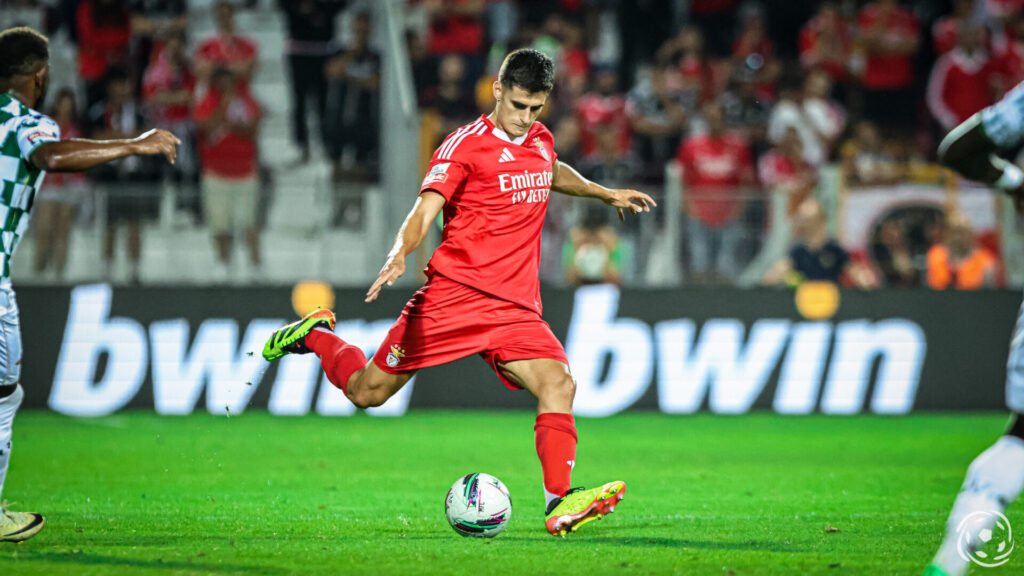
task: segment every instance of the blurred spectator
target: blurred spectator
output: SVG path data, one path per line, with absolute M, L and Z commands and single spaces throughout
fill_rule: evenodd
M 742 25 L 739 36 L 732 48 L 732 68 L 747 71 L 753 75 L 758 97 L 765 100 L 774 100 L 775 84 L 781 72 L 781 67 L 775 56 L 775 48 L 766 28 L 763 11 L 758 5 L 751 5 L 742 11 Z
M 668 75 L 672 72 L 667 67 L 657 66 L 650 69 L 646 75 L 639 75 L 639 83 L 627 94 L 625 111 L 629 119 L 634 138 L 634 146 L 643 162 L 645 174 L 659 178 L 664 174 L 664 164 L 673 156 L 686 123 L 687 117 L 681 93 L 670 88 Z
M 984 46 L 984 35 L 982 29 L 967 24 L 959 28 L 956 47 L 939 57 L 932 70 L 927 89 L 927 104 L 930 112 L 946 133 L 980 110 L 993 102 L 993 70 L 989 55 Z
M 970 223 L 960 214 L 951 214 L 946 221 L 942 242 L 933 246 L 927 254 L 927 280 L 930 287 L 936 290 L 954 289 L 963 290 L 972 290 L 995 286 L 997 279 L 997 260 L 987 249 L 977 244 Z
M 738 271 L 736 256 L 737 247 L 743 236 L 742 224 L 737 219 L 743 213 L 745 202 L 743 187 L 753 183 L 752 164 L 748 144 L 740 136 L 726 133 L 721 107 L 713 102 L 704 106 L 703 110 L 707 133 L 686 138 L 678 150 L 677 159 L 683 171 L 684 204 L 688 217 L 688 231 L 689 267 L 694 283 L 726 282 L 734 278 Z
M 829 160 L 833 143 L 845 126 L 845 112 L 838 103 L 830 99 L 831 85 L 831 78 L 823 70 L 813 70 L 805 77 L 802 91 L 791 83 L 784 84 L 780 89 L 780 100 L 773 110 L 768 124 L 768 137 L 773 142 L 778 142 L 789 128 L 794 128 L 800 135 L 805 159 L 814 166 L 820 166 Z
M 323 131 L 328 124 L 325 117 L 327 90 L 327 82 L 324 72 L 325 65 L 334 48 L 333 43 L 335 35 L 335 17 L 345 6 L 348 0 L 279 0 L 279 5 L 285 16 L 287 31 L 285 52 L 287 56 L 289 77 L 292 91 L 292 106 L 291 115 L 293 140 L 299 149 L 302 163 L 309 161 L 310 148 L 307 124 L 307 100 L 312 98 L 316 125 L 321 127 L 321 136 L 326 145 L 327 138 Z
M 466 86 L 464 81 L 466 72 L 462 55 L 450 54 L 441 59 L 439 65 L 439 82 L 437 88 L 431 93 L 426 96 L 424 104 L 426 108 L 433 109 L 440 116 L 440 127 L 439 134 L 442 138 L 471 121 L 475 118 L 476 104 L 474 95 Z
M 932 28 L 933 46 L 936 56 L 940 56 L 948 52 L 957 46 L 959 31 L 964 25 L 970 25 L 973 17 L 974 0 L 953 0 L 953 9 L 952 13 L 937 19 L 934 23 Z
M 540 278 L 542 283 L 561 285 L 564 281 L 563 251 L 569 228 L 569 217 L 572 211 L 573 203 L 569 196 L 561 194 L 551 194 L 548 200 L 548 206 L 542 233 L 544 239 L 541 245 Z M 581 158 L 578 123 L 575 117 L 567 116 L 555 123 L 553 131 L 555 145 L 559 160 L 571 166 L 581 166 Z
M 855 125 L 852 139 L 843 145 L 842 152 L 844 170 L 852 185 L 894 184 L 906 176 L 906 169 L 891 152 L 893 146 L 887 146 L 883 140 L 876 125 L 869 121 L 861 121 Z
M 237 33 L 235 21 L 235 7 L 230 1 L 218 0 L 215 5 L 216 35 L 200 43 L 196 51 L 193 61 L 196 76 L 200 84 L 199 97 L 205 96 L 205 91 L 215 69 L 223 67 L 230 71 L 238 84 L 238 90 L 247 92 L 254 73 L 257 57 L 257 46 L 255 42 Z
M 581 147 L 585 157 L 597 152 L 596 126 L 601 125 L 611 125 L 616 131 L 620 153 L 624 153 L 630 148 L 630 135 L 629 120 L 626 113 L 626 98 L 619 92 L 617 75 L 613 68 L 606 66 L 595 69 L 594 90 L 583 95 L 576 106 L 581 135 Z
M 657 61 L 661 64 L 672 64 L 679 70 L 678 79 L 686 111 L 690 114 L 696 114 L 707 99 L 713 96 L 714 88 L 714 75 L 713 70 L 704 50 L 704 40 L 699 28 L 692 26 L 687 26 L 682 28 L 678 34 L 665 43 L 658 53 Z M 678 87 L 669 85 L 674 89 Z
M 127 0 L 84 0 L 77 6 L 75 23 L 78 45 L 78 73 L 85 83 L 87 109 L 105 97 L 106 92 L 104 79 L 109 69 L 113 66 L 124 68 L 129 62 L 129 48 L 131 37 L 131 18 Z
M 999 43 L 993 42 L 993 80 L 996 87 L 995 94 L 999 98 L 1019 83 L 1024 81 L 1024 13 L 1019 13 L 1009 26 L 1008 33 L 1003 35 L 1003 41 Z
M 826 1 L 821 3 L 816 14 L 803 28 L 800 35 L 800 59 L 804 69 L 820 68 L 827 72 L 834 83 L 843 84 L 848 80 L 850 59 L 852 54 L 850 34 L 835 2 Z
M 419 105 L 424 107 L 426 96 L 436 93 L 438 81 L 439 62 L 437 57 L 429 53 L 421 37 L 414 30 L 408 29 L 405 34 L 407 54 L 411 67 Z
M 757 163 L 759 180 L 766 188 L 777 194 L 785 194 L 787 198 L 787 214 L 792 215 L 798 206 L 813 194 L 818 182 L 816 169 L 804 159 L 800 137 L 795 128 L 789 127 L 776 146 L 761 157 Z
M 712 56 L 725 57 L 729 55 L 733 44 L 736 18 L 737 0 L 690 0 L 689 13 L 692 22 L 699 28 L 707 42 L 708 51 Z
M 380 128 L 379 98 L 381 67 L 381 56 L 370 47 L 371 20 L 369 12 L 361 12 L 353 18 L 353 43 L 329 60 L 325 69 L 329 84 L 328 125 L 329 153 L 332 164 L 332 176 L 336 182 L 342 179 L 342 157 L 346 149 L 351 151 L 354 161 L 351 177 L 361 181 L 377 178 L 378 135 Z
M 568 241 L 564 244 L 563 259 L 567 284 L 574 286 L 597 284 L 620 284 L 622 279 L 621 269 L 622 263 L 622 254 L 621 243 L 614 229 L 607 222 L 608 211 L 602 206 L 588 205 L 583 218 L 579 225 L 570 230 Z
M 818 202 L 813 199 L 806 199 L 798 208 L 794 217 L 793 226 L 795 240 L 786 257 L 777 262 L 764 276 L 763 283 L 772 285 L 784 283 L 793 286 L 809 281 L 839 283 L 844 279 L 856 287 L 868 288 L 874 285 L 870 272 L 861 265 L 857 264 L 835 239 L 829 237 L 827 230 L 827 215 Z
M 36 242 L 34 269 L 37 275 L 42 274 L 49 268 L 53 271 L 56 281 L 62 281 L 67 258 L 69 236 L 77 209 L 83 200 L 88 185 L 84 174 L 54 172 L 47 175 L 46 184 L 40 188 L 36 200 L 35 234 Z M 57 93 L 50 115 L 59 126 L 62 139 L 80 138 L 84 136 L 79 126 L 79 116 L 75 93 L 69 88 L 64 88 Z
M 916 287 L 919 283 L 919 273 L 914 264 L 914 255 L 907 240 L 902 220 L 888 219 L 883 222 L 871 248 L 873 259 L 881 272 L 886 286 L 895 287 Z
M 562 26 L 562 41 L 556 62 L 556 71 L 560 76 L 560 82 L 571 81 L 578 78 L 585 79 L 590 72 L 590 56 L 583 43 L 583 31 L 581 27 L 570 22 L 564 22 Z
M 106 223 L 103 254 L 105 278 L 112 278 L 114 271 L 115 243 L 119 225 L 124 224 L 127 229 L 127 249 L 130 282 L 136 283 L 140 281 L 141 227 L 143 220 L 156 220 L 159 210 L 160 192 L 154 184 L 159 178 L 159 164 L 157 158 L 132 156 L 96 168 L 90 173 L 97 181 L 103 183 L 106 190 Z M 106 78 L 106 98 L 99 101 L 89 110 L 90 137 L 101 140 L 131 138 L 140 135 L 146 123 L 142 108 L 132 97 L 132 85 L 127 71 L 122 68 L 110 68 Z
M 581 174 L 591 180 L 611 188 L 628 188 L 639 171 L 639 162 L 628 150 L 625 154 L 621 152 L 618 132 L 614 126 L 606 125 L 598 125 L 595 130 L 597 148 L 593 154 L 584 158 L 579 165 Z
M 146 106 L 147 117 L 153 126 L 169 130 L 177 136 L 181 142 L 176 163 L 163 168 L 171 171 L 175 179 L 179 183 L 177 203 L 179 208 L 190 212 L 197 218 L 199 214 L 198 200 L 194 187 L 198 171 L 198 160 L 195 144 L 194 126 L 191 109 L 195 90 L 195 78 L 191 73 L 185 50 L 185 37 L 182 32 L 169 37 L 146 70 L 143 82 L 143 100 Z
M 195 114 L 200 136 L 200 151 L 202 162 L 202 189 L 208 224 L 214 239 L 218 261 L 212 275 L 215 281 L 222 282 L 227 280 L 233 252 L 234 235 L 236 231 L 245 231 L 251 264 L 255 276 L 259 278 L 261 262 L 259 230 L 256 221 L 259 172 L 257 141 L 261 112 L 260 107 L 248 92 L 240 90 L 232 72 L 226 68 L 217 68 L 212 75 L 210 89 L 197 106 Z
M 734 70 L 727 88 L 720 98 L 726 124 L 729 129 L 740 132 L 749 143 L 754 157 L 760 157 L 767 147 L 767 128 L 772 109 L 768 102 L 758 98 L 754 81 L 754 75 L 747 69 Z
M 141 71 L 150 66 L 152 61 L 162 50 L 165 43 L 169 38 L 178 37 L 184 39 L 189 23 L 187 0 L 131 0 L 131 16 L 132 52 L 134 56 L 134 68 Z
M 480 76 L 483 70 L 484 30 L 483 22 L 487 5 L 486 0 L 424 0 L 428 19 L 428 30 L 427 45 L 429 52 L 436 55 L 457 54 L 462 55 L 467 79 L 474 80 Z
M 910 11 L 899 6 L 898 0 L 878 0 L 865 6 L 859 16 L 860 39 L 865 55 L 862 83 L 864 90 L 864 115 L 870 120 L 904 132 L 915 128 L 918 108 L 913 88 L 915 79 L 913 63 L 920 44 L 919 21 Z
M 553 13 L 548 14 L 538 32 L 533 39 L 530 47 L 544 54 L 553 60 L 557 62 L 562 46 L 563 33 L 565 22 L 558 13 Z

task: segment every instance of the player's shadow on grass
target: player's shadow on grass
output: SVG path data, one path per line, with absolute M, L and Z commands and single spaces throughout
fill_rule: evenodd
M 602 544 L 641 548 L 699 549 L 710 550 L 793 552 L 801 552 L 801 549 L 783 545 L 777 542 L 752 540 L 743 542 L 704 541 L 679 538 L 659 537 L 639 537 L 604 535 L 600 536 L 574 535 L 563 540 L 549 536 L 538 535 L 534 536 L 514 535 L 510 534 L 506 539 L 512 542 L 535 542 L 556 544 L 567 544 L 576 543 L 583 545 Z M 428 536 L 412 536 L 405 539 L 412 540 L 435 540 L 440 538 Z
M 70 564 L 77 564 L 85 566 L 103 566 L 133 568 L 164 569 L 175 571 L 259 574 L 284 574 L 288 571 L 279 568 L 247 565 L 236 565 L 205 561 L 205 558 L 199 558 L 194 562 L 176 560 L 172 561 L 157 559 L 152 560 L 125 558 L 68 552 L 42 552 L 33 554 L 18 553 L 18 562 L 48 562 Z

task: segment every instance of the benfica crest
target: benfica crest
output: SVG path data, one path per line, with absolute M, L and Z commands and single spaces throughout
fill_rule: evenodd
M 537 149 L 546 160 L 550 161 L 550 157 L 548 152 L 544 144 L 539 137 L 535 137 L 532 141 L 531 144 L 537 148 Z

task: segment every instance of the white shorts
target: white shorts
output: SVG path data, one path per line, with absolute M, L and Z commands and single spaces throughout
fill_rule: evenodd
M 9 279 L 0 280 L 0 385 L 11 385 L 19 382 L 22 356 L 22 345 L 19 310 Z
M 982 124 L 986 134 L 995 145 L 1003 149 L 1010 149 L 1020 144 L 1024 139 L 1024 81 L 1012 89 L 998 102 L 980 111 Z

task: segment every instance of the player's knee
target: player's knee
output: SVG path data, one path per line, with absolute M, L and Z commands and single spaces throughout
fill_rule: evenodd
M 552 398 L 567 399 L 570 401 L 574 398 L 576 389 L 576 384 L 573 378 L 567 373 L 549 381 L 544 387 L 547 396 Z
M 385 403 L 388 397 L 385 391 L 381 388 L 376 388 L 360 386 L 350 387 L 347 393 L 348 399 L 358 408 L 363 409 L 380 406 Z

